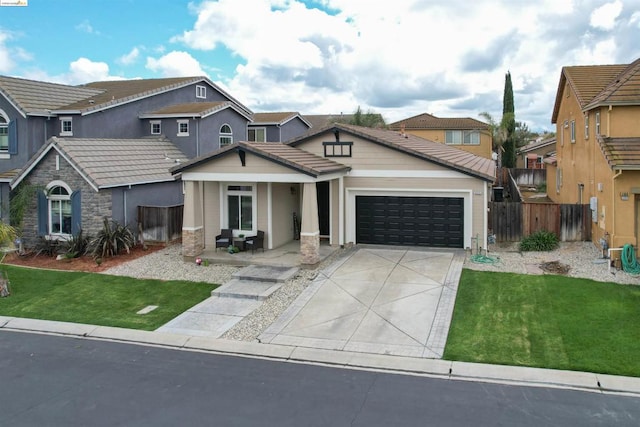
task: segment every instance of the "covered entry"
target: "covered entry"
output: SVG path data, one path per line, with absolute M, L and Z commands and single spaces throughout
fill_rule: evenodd
M 448 197 L 410 197 L 388 196 L 355 196 L 356 218 L 356 242 L 370 244 L 462 248 L 464 240 L 464 198 Z

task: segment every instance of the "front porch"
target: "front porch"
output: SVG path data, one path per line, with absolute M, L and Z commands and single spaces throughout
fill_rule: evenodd
M 250 265 L 262 265 L 292 267 L 301 267 L 306 268 L 315 266 L 302 263 L 302 257 L 300 249 L 300 241 L 294 240 L 273 249 L 257 250 L 254 254 L 250 251 L 243 251 L 238 253 L 230 254 L 223 248 L 216 250 L 212 248 L 207 248 L 198 257 L 209 262 L 211 264 L 226 264 L 243 266 Z M 325 241 L 321 241 L 319 250 L 320 254 L 318 263 L 321 262 L 341 247 L 337 246 L 331 246 Z M 185 257 L 186 260 L 194 262 L 196 257 Z

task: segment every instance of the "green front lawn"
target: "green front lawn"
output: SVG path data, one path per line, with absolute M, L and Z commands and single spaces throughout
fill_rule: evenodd
M 141 280 L 125 277 L 93 273 L 42 270 L 4 265 L 0 268 L 7 274 L 11 285 L 11 296 L 0 299 L 0 316 L 8 316 L 61 321 L 148 330 L 154 330 L 194 305 L 210 296 L 211 292 L 217 285 L 184 281 Z M 159 307 L 148 314 L 140 315 L 135 313 L 150 305 L 155 305 Z
M 453 318 L 445 351 L 444 358 L 450 360 L 585 371 L 621 375 L 640 376 L 640 287 L 551 275 L 526 275 L 485 272 L 464 269 L 461 276 Z

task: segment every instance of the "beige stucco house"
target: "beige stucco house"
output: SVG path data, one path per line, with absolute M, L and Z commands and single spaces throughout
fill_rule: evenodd
M 388 127 L 393 130 L 404 132 L 424 138 L 433 141 L 453 146 L 479 156 L 491 159 L 493 154 L 492 149 L 493 142 L 490 127 L 487 123 L 471 118 L 442 118 L 426 113 L 421 114 L 392 123 Z
M 619 247 L 629 243 L 637 246 L 640 238 L 640 58 L 630 64 L 579 66 L 562 67 L 552 119 L 557 128 L 556 156 L 547 169 L 548 194 L 556 203 L 589 203 L 592 208 L 592 232 L 594 243 L 605 237 L 609 246 Z
M 487 205 L 490 195 L 490 186 L 495 178 L 495 165 L 493 161 L 452 147 L 411 135 L 388 130 L 367 128 L 343 124 L 335 124 L 312 132 L 287 143 L 238 142 L 207 155 L 192 160 L 173 168 L 172 173 L 179 175 L 184 183 L 185 197 L 183 235 L 183 253 L 185 257 L 193 257 L 214 246 L 215 238 L 221 229 L 232 228 L 235 234 L 253 235 L 259 230 L 265 231 L 265 246 L 270 250 L 296 239 L 293 223 L 293 215 L 301 220 L 300 237 L 301 252 L 304 263 L 313 264 L 319 260 L 318 250 L 321 238 L 331 245 L 370 244 L 460 248 L 471 247 L 476 236 L 483 243 L 487 237 Z

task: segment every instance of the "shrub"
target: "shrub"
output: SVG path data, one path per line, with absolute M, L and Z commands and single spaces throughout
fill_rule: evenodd
M 65 253 L 65 257 L 70 258 L 75 258 L 86 254 L 88 250 L 90 239 L 88 236 L 84 236 L 81 229 L 77 234 L 73 235 L 67 240 L 62 244 L 62 248 Z
M 130 248 L 134 247 L 135 239 L 133 233 L 127 226 L 123 226 L 116 222 L 104 217 L 103 227 L 91 241 L 89 248 L 95 259 L 99 257 L 103 258 L 117 255 L 124 250 L 129 254 Z
M 559 240 L 555 233 L 543 230 L 540 230 L 522 239 L 520 243 L 520 251 L 550 251 L 557 248 L 559 244 Z
M 37 241 L 33 249 L 35 256 L 43 255 L 47 256 L 52 257 L 57 255 L 60 248 L 58 240 L 51 239 L 46 236 L 39 236 Z

